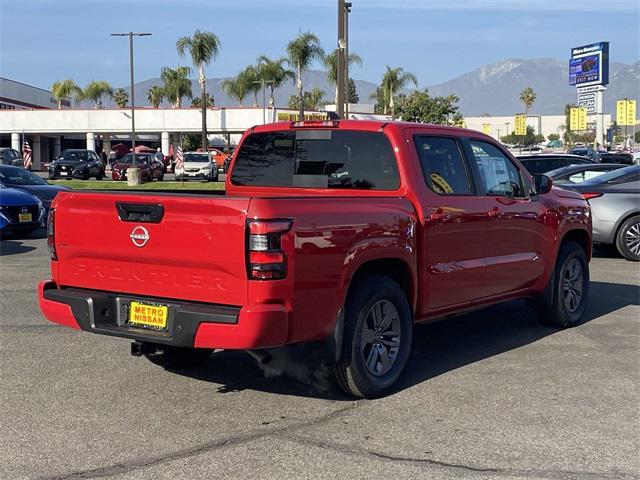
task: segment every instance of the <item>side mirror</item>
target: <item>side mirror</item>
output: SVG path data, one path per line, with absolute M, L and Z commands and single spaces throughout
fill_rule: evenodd
M 549 176 L 542 174 L 535 174 L 533 177 L 534 185 L 534 189 L 536 194 L 545 194 L 550 192 L 553 184 L 553 180 Z

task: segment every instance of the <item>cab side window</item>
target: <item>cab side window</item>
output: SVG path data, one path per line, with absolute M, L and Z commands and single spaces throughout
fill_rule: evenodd
M 498 148 L 491 144 L 483 141 L 470 140 L 470 144 L 473 155 L 472 159 L 477 167 L 478 172 L 481 184 L 480 186 L 481 194 L 492 196 L 525 197 L 527 196 L 519 170 Z
M 457 141 L 454 138 L 416 135 L 414 141 L 420 161 L 425 181 L 429 188 L 436 193 L 442 195 L 471 195 L 473 192 L 469 174 L 467 170 Z

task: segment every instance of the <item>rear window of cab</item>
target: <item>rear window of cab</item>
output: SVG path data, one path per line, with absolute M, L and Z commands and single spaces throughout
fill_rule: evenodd
M 231 175 L 231 183 L 240 186 L 284 187 L 394 191 L 400 187 L 400 181 L 396 159 L 391 145 L 387 137 L 381 132 L 320 129 L 302 129 L 253 133 L 246 137 L 239 149 Z

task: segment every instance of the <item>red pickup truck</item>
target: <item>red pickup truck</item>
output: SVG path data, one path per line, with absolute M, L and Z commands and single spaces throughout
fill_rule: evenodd
M 515 298 L 527 298 L 545 323 L 560 327 L 573 326 L 582 318 L 588 297 L 591 224 L 589 205 L 580 194 L 556 188 L 545 175 L 532 176 L 494 139 L 475 131 L 422 124 L 341 120 L 268 124 L 247 130 L 234 155 L 224 192 L 60 191 L 53 204 L 48 226 L 52 279 L 39 284 L 39 305 L 48 320 L 94 333 L 133 339 L 132 353 L 162 355 L 169 364 L 185 364 L 205 360 L 214 349 L 239 349 L 253 351 L 296 344 L 324 345 L 342 389 L 355 396 L 374 397 L 385 393 L 399 377 L 410 353 L 413 324 L 435 320 Z

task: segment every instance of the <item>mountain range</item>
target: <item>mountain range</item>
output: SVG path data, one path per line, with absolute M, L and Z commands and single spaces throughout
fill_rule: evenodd
M 494 116 L 514 114 L 523 110 L 518 94 L 526 87 L 532 87 L 537 97 L 531 113 L 547 115 L 562 114 L 565 104 L 576 102 L 576 90 L 568 84 L 568 62 L 555 59 L 518 59 L 514 58 L 481 67 L 451 80 L 428 87 L 431 95 L 445 95 L 454 94 L 458 96 L 460 109 L 465 116 L 476 116 L 487 114 Z M 638 98 L 640 94 L 640 61 L 630 64 L 610 63 L 610 82 L 605 93 L 605 112 L 615 113 L 615 101 L 624 98 Z M 333 104 L 335 87 L 329 83 L 325 71 L 311 70 L 303 75 L 305 91 L 317 87 L 325 92 L 325 100 Z M 238 102 L 228 97 L 221 89 L 222 78 L 209 78 L 207 82 L 207 91 L 212 93 L 216 106 L 237 106 Z M 152 85 L 162 85 L 160 78 L 153 78 L 135 84 L 136 105 L 148 105 L 147 92 Z M 370 96 L 375 90 L 376 84 L 362 80 L 354 80 L 361 103 L 374 103 Z M 286 106 L 289 96 L 295 94 L 294 82 L 289 82 L 274 92 L 276 106 Z M 192 89 L 195 96 L 199 93 L 199 86 L 194 79 Z M 247 97 L 242 104 L 249 106 L 253 104 L 253 97 Z M 190 102 L 184 98 L 183 105 L 188 106 Z M 260 105 L 263 99 L 261 92 L 258 98 Z

